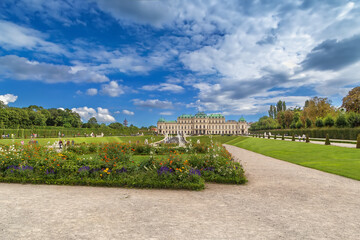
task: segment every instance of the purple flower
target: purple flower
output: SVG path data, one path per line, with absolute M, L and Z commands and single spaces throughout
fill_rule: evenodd
M 86 166 L 84 166 L 78 169 L 79 172 L 85 171 L 89 171 L 90 169 L 90 167 Z
M 123 167 L 121 169 L 117 169 L 116 172 L 117 173 L 123 173 L 127 172 L 127 169 Z
M 55 174 L 54 170 L 52 169 L 46 169 L 46 173 L 45 171 L 46 175 L 52 174 Z
M 189 171 L 189 175 L 196 175 L 201 176 L 201 174 L 200 170 L 191 168 Z
M 174 170 L 166 166 L 162 166 L 161 168 L 157 170 L 159 176 L 160 175 L 167 174 L 171 174 L 175 171 Z

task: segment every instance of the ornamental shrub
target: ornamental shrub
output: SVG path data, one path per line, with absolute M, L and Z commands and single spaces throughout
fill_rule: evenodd
M 310 119 L 308 118 L 306 118 L 305 124 L 306 128 L 310 128 L 312 125 L 312 123 Z
M 274 139 L 277 139 L 276 133 L 274 136 Z
M 306 143 L 309 143 L 310 142 L 309 137 L 309 135 L 306 135 Z
M 331 144 L 330 141 L 329 136 L 327 133 L 326 136 L 325 145 L 330 145 Z
M 317 118 L 315 122 L 316 127 L 323 127 L 324 125 L 324 123 L 322 119 L 321 118 Z
M 284 133 L 282 135 L 282 140 L 285 140 Z
M 335 122 L 333 118 L 329 115 L 324 119 L 324 125 L 328 127 L 330 127 L 334 126 Z
M 360 134 L 358 134 L 357 139 L 357 143 L 356 148 L 360 148 Z
M 270 139 L 270 133 L 268 136 L 268 139 Z
M 360 114 L 358 114 L 354 112 L 350 112 L 347 116 L 347 121 L 350 126 L 350 127 L 354 128 L 355 127 L 359 127 L 360 125 Z
M 346 127 L 348 124 L 346 117 L 344 114 L 340 114 L 336 120 L 335 125 L 338 127 Z
M 300 119 L 299 119 L 296 124 L 296 128 L 299 129 L 303 127 L 303 124 Z
M 295 136 L 296 135 L 292 134 L 292 141 L 295 141 Z

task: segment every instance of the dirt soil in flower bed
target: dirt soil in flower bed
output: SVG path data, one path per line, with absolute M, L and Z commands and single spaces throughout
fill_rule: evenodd
M 131 189 L 92 187 L 8 184 L 0 182 L 0 239 L 360 239 L 360 181 L 353 180 L 278 160 L 232 146 L 227 146 L 228 150 L 238 158 L 244 166 L 249 182 L 244 185 L 207 184 L 205 191 Z

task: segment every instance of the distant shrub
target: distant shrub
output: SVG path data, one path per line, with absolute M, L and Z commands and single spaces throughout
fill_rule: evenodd
M 306 135 L 306 143 L 309 143 L 310 142 L 309 137 L 309 135 Z
M 296 135 L 292 134 L 292 141 L 295 141 L 295 136 Z
M 284 133 L 282 135 L 282 140 L 285 140 Z
M 333 118 L 329 115 L 324 119 L 324 125 L 328 127 L 330 127 L 334 126 L 335 122 Z
M 348 123 L 345 115 L 344 114 L 340 114 L 336 120 L 335 125 L 338 127 L 344 127 L 348 126 Z
M 360 148 L 360 134 L 358 134 L 357 139 L 357 143 L 356 148 Z
M 296 128 L 299 129 L 303 127 L 303 124 L 300 119 L 299 119 L 296 124 Z
M 347 114 L 347 121 L 351 128 L 352 127 L 359 127 L 360 125 L 360 114 L 358 114 L 354 112 L 349 112 L 351 113 Z
M 321 118 L 317 118 L 315 122 L 316 127 L 323 127 L 324 125 L 324 123 L 322 119 Z
M 305 125 L 306 128 L 310 128 L 312 126 L 312 122 L 311 121 L 309 118 L 306 118 Z

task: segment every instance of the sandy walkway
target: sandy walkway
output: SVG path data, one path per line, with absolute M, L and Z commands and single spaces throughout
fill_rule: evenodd
M 0 184 L 0 239 L 360 239 L 360 181 L 353 180 L 287 163 L 234 147 L 228 146 L 229 150 L 241 159 L 247 172 L 249 183 L 242 186 L 209 184 L 206 190 L 200 192 L 161 190 L 152 190 L 88 187 Z

